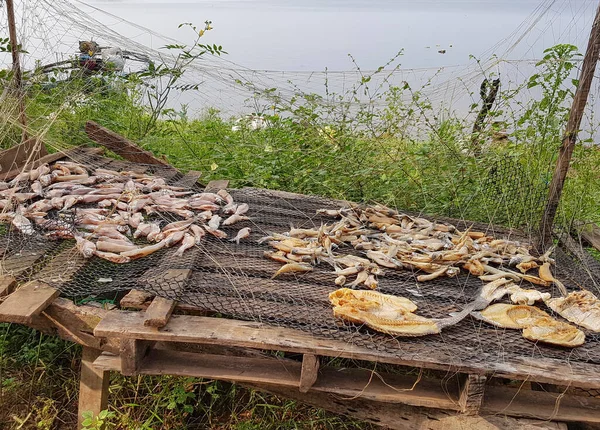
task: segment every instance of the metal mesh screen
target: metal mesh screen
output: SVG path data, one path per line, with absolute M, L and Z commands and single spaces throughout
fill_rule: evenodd
M 328 294 L 338 288 L 333 282 L 336 276 L 326 264 L 320 264 L 310 273 L 270 278 L 281 265 L 264 257 L 263 253 L 269 246 L 256 244 L 258 239 L 270 233 L 287 231 L 291 227 L 316 227 L 331 221 L 316 214 L 316 209 L 337 209 L 344 203 L 311 196 L 302 196 L 251 188 L 230 191 L 236 202 L 250 204 L 250 219 L 224 229 L 231 236 L 242 227 L 252 227 L 252 235 L 239 244 L 207 236 L 201 244 L 185 252 L 182 257 L 175 256 L 175 248 L 166 248 L 144 258 L 119 265 L 97 258 L 85 259 L 76 251 L 72 240 L 50 241 L 39 235 L 28 237 L 5 229 L 0 236 L 0 246 L 4 249 L 3 272 L 20 271 L 19 280 L 39 279 L 59 289 L 64 296 L 75 297 L 99 296 L 136 289 L 194 306 L 224 317 L 254 321 L 302 330 L 319 337 L 344 341 L 367 348 L 380 355 L 424 360 L 434 358 L 448 364 L 483 363 L 501 363 L 511 357 L 546 357 L 572 362 L 600 364 L 600 335 L 587 331 L 585 345 L 571 350 L 528 341 L 516 330 L 505 330 L 468 318 L 436 335 L 413 338 L 396 338 L 341 321 L 333 317 Z M 379 280 L 379 292 L 410 298 L 418 305 L 418 314 L 426 317 L 443 318 L 461 309 L 477 295 L 483 281 L 464 272 L 454 278 L 441 278 L 425 283 L 417 283 L 415 274 L 409 271 L 388 271 Z M 599 293 L 600 264 L 591 258 L 584 260 L 558 247 L 555 255 L 557 263 L 556 274 L 570 291 L 583 288 Z M 464 229 L 469 226 L 495 236 L 523 240 L 531 239 L 517 232 L 491 225 L 437 217 Z M 88 156 L 85 161 L 89 166 L 115 169 L 132 167 L 128 163 Z M 180 174 L 167 168 L 151 167 L 155 174 L 165 175 L 172 185 L 182 179 Z M 349 248 L 342 251 L 359 255 L 358 251 Z M 68 228 L 69 218 L 63 214 L 62 220 Z M 531 289 L 535 286 L 524 283 L 523 287 Z M 34 254 L 35 262 L 25 257 Z

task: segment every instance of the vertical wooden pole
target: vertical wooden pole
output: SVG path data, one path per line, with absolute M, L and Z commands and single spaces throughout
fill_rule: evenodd
M 26 121 L 24 95 L 22 85 L 22 73 L 20 63 L 19 51 L 20 49 L 17 37 L 14 10 L 14 5 L 13 0 L 6 0 L 9 34 L 9 38 L 11 46 L 12 62 L 12 66 L 15 88 L 19 103 L 19 120 L 22 126 L 22 135 L 21 142 L 23 142 L 27 139 L 26 126 Z
M 81 429 L 83 420 L 82 413 L 90 411 L 96 416 L 101 411 L 107 408 L 108 400 L 109 372 L 97 369 L 93 367 L 93 362 L 99 355 L 102 352 L 84 345 L 82 354 L 79 397 L 78 414 L 78 428 Z
M 563 137 L 555 169 L 550 186 L 548 199 L 541 222 L 540 240 L 537 248 L 541 250 L 550 245 L 552 238 L 552 228 L 566 177 L 569 167 L 588 96 L 600 51 L 600 4 L 599 4 L 593 24 L 579 79 L 579 84 L 576 90 L 570 112 L 568 122 Z

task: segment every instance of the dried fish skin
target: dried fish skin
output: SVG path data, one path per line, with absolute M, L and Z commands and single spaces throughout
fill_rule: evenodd
M 471 315 L 478 319 L 501 328 L 522 329 L 535 323 L 535 320 L 539 318 L 549 318 L 550 316 L 545 312 L 533 306 L 498 303 L 494 304 L 479 312 L 472 312 Z
M 567 320 L 595 332 L 600 332 L 600 300 L 592 293 L 585 290 L 572 292 L 565 297 L 549 299 L 545 301 L 546 305 L 551 309 Z
M 385 314 L 393 315 L 398 312 L 413 312 L 417 310 L 417 305 L 408 298 L 385 294 L 373 291 L 361 290 L 354 290 L 347 288 L 341 288 L 329 294 L 329 299 L 333 306 L 342 306 L 351 304 L 364 311 L 377 310 Z
M 510 299 L 513 303 L 523 305 L 533 305 L 537 301 L 545 301 L 551 298 L 551 293 L 543 293 L 537 290 L 531 289 L 523 289 L 515 285 L 509 288 L 511 294 Z
M 417 307 L 413 302 L 406 298 L 383 294 L 374 291 L 358 290 L 353 290 L 346 288 L 342 288 L 330 293 L 329 297 L 332 304 L 334 316 L 353 323 L 364 324 L 374 330 L 395 336 L 420 336 L 430 334 L 436 334 L 440 332 L 440 328 L 435 321 L 413 314 Z
M 270 278 L 273 279 L 282 274 L 291 273 L 302 273 L 312 271 L 313 267 L 309 264 L 293 262 L 285 264 Z
M 532 341 L 538 341 L 555 345 L 567 347 L 574 347 L 582 345 L 585 341 L 585 334 L 580 330 L 569 324 L 557 321 L 550 317 L 536 319 L 535 324 L 523 329 L 523 337 Z

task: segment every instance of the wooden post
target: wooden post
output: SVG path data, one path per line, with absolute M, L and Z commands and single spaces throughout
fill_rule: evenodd
M 584 59 L 576 91 L 571 108 L 567 125 L 563 137 L 555 169 L 550 186 L 549 195 L 541 223 L 540 241 L 537 247 L 541 251 L 551 243 L 552 235 L 552 228 L 566 177 L 572 156 L 583 114 L 587 100 L 600 51 L 600 4 L 596 13 Z
M 13 0 L 6 0 L 8 25 L 9 31 L 9 38 L 11 47 L 12 61 L 12 68 L 14 76 L 15 92 L 17 94 L 19 106 L 19 120 L 22 126 L 22 135 L 21 142 L 27 141 L 25 105 L 24 100 L 24 94 L 22 88 L 22 74 L 19 55 L 20 48 L 18 42 L 16 31 Z
M 109 372 L 104 370 L 96 369 L 93 365 L 94 360 L 100 355 L 101 351 L 87 347 L 83 347 L 82 355 L 79 398 L 78 413 L 78 429 L 82 428 L 83 417 L 82 416 L 83 412 L 92 412 L 94 416 L 98 415 L 100 411 L 107 409 L 108 399 L 109 377 Z

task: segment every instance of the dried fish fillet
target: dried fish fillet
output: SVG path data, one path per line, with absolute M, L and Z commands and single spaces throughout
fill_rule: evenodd
M 536 319 L 541 318 L 550 317 L 547 313 L 533 306 L 498 303 L 490 306 L 480 312 L 473 312 L 472 315 L 476 318 L 496 326 L 504 328 L 521 329 L 530 326 Z
M 493 305 L 480 312 L 473 312 L 472 315 L 476 318 L 496 326 L 504 328 L 517 329 L 523 329 L 522 336 L 529 340 L 542 342 L 565 347 L 575 347 L 583 344 L 585 340 L 585 336 L 583 332 L 572 325 L 555 320 L 545 312 L 533 306 L 502 304 Z
M 346 288 L 341 288 L 329 294 L 333 309 L 334 316 L 353 323 L 364 324 L 377 331 L 395 336 L 420 336 L 439 333 L 445 327 L 455 324 L 461 320 L 469 313 L 470 309 L 466 309 L 449 318 L 443 319 L 430 319 L 413 314 L 417 307 L 413 302 L 406 298 L 383 294 L 374 291 L 354 290 Z
M 547 306 L 569 321 L 586 328 L 595 332 L 600 332 L 600 300 L 592 293 L 588 291 L 583 290 L 572 292 L 565 297 L 546 300 L 545 302 Z
M 533 341 L 538 341 L 568 347 L 574 347 L 582 345 L 585 341 L 585 334 L 580 330 L 570 324 L 561 322 L 549 317 L 547 318 L 540 318 L 536 320 L 534 325 L 527 327 L 523 330 L 523 337 Z

